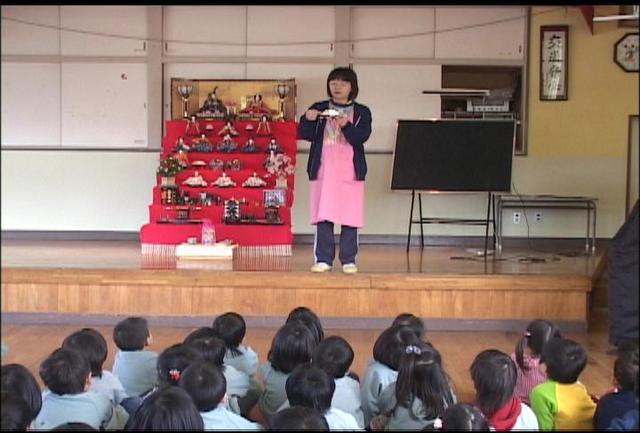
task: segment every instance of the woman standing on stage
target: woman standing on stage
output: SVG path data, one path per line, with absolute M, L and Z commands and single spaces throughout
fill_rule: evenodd
M 331 270 L 335 255 L 334 224 L 341 224 L 339 257 L 344 273 L 357 273 L 356 258 L 358 247 L 358 238 L 357 229 L 364 226 L 364 182 L 367 170 L 364 149 L 364 144 L 370 136 L 372 118 L 369 108 L 355 101 L 359 91 L 358 87 L 357 76 L 351 68 L 339 67 L 331 71 L 327 79 L 327 94 L 331 99 L 317 102 L 310 107 L 301 118 L 298 131 L 300 137 L 311 142 L 307 170 L 310 181 L 310 220 L 316 227 L 314 246 L 315 264 L 310 268 L 314 272 L 323 272 Z

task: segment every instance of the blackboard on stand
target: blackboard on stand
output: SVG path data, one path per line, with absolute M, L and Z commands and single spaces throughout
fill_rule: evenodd
M 495 227 L 494 192 L 510 192 L 511 188 L 512 160 L 515 140 L 515 120 L 450 120 L 398 120 L 392 168 L 391 190 L 410 190 L 412 195 L 407 244 L 408 252 L 411 239 L 411 228 L 413 224 L 420 224 L 420 245 L 424 247 L 424 224 L 446 224 L 479 225 L 485 226 L 484 258 L 487 256 L 489 225 L 493 223 L 495 240 Z M 487 212 L 485 218 L 432 218 L 423 216 L 421 193 L 426 191 L 449 192 L 485 192 L 487 196 Z M 419 219 L 413 218 L 416 193 L 418 197 Z M 494 210 L 493 218 L 490 210 Z
M 394 149 L 391 190 L 454 191 L 494 191 L 509 192 L 511 187 L 512 160 L 515 135 L 515 120 L 459 120 L 399 120 L 397 126 L 396 141 Z

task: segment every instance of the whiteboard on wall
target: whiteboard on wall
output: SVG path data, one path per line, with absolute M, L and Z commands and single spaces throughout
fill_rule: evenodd
M 2 82 L 1 91 L 1 142 L 3 147 L 60 147 L 60 63 L 20 63 L 2 62 L 1 71 Z
M 424 89 L 441 88 L 441 65 L 357 65 L 353 66 L 358 76 L 358 82 L 360 91 L 357 101 L 369 107 L 372 114 L 372 134 L 365 146 L 365 152 L 392 152 L 395 144 L 396 134 L 396 127 L 398 119 L 420 119 L 439 118 L 441 108 L 440 95 L 426 95 L 421 93 Z
M 62 117 L 61 122 L 63 146 L 87 148 L 147 148 L 147 108 L 146 104 L 147 82 L 146 64 L 92 63 L 64 63 L 62 67 Z

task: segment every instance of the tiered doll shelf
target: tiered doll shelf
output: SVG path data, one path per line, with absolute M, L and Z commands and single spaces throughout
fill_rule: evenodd
M 181 137 L 191 149 L 186 152 L 188 166 L 176 175 L 173 203 L 166 203 L 166 191 L 159 176 L 153 191 L 153 201 L 149 208 L 150 222 L 141 227 L 140 235 L 143 254 L 151 254 L 175 250 L 176 245 L 187 242 L 188 238 L 196 238 L 200 244 L 203 224 L 208 219 L 214 225 L 217 241 L 228 240 L 237 245 L 241 250 L 258 254 L 281 255 L 291 255 L 292 234 L 291 229 L 291 211 L 294 195 L 294 174 L 286 175 L 286 188 L 282 188 L 282 180 L 276 185 L 277 176 L 268 172 L 264 164 L 269 154 L 266 150 L 271 138 L 275 139 L 281 151 L 290 158 L 291 165 L 295 167 L 297 146 L 296 140 L 297 128 L 295 121 L 269 121 L 271 135 L 257 135 L 258 120 L 239 120 L 232 123 L 239 135 L 231 138 L 238 144 L 233 152 L 222 152 L 216 149 L 223 138 L 219 133 L 226 124 L 221 120 L 197 120 L 199 131 L 205 133 L 214 150 L 210 152 L 196 152 L 193 145 L 201 136 L 187 134 L 187 120 L 169 120 L 166 124 L 166 135 L 163 139 L 161 158 L 165 158 L 174 153 L 177 140 Z M 277 209 L 277 218 L 267 218 L 264 190 L 274 190 L 284 196 L 284 203 Z M 239 200 L 241 220 L 233 222 L 224 220 L 224 202 L 230 199 Z M 261 187 L 242 187 L 243 183 L 255 173 L 267 183 Z M 195 175 L 197 170 L 208 186 L 189 186 L 182 184 L 185 180 Z M 221 187 L 214 184 L 223 172 L 235 182 L 235 187 Z M 243 147 L 249 138 L 253 136 L 257 149 L 255 153 L 243 152 Z M 189 195 L 190 204 L 175 204 L 175 198 L 181 194 Z M 215 159 L 224 161 L 226 169 L 211 168 L 210 162 Z M 240 169 L 228 167 L 233 159 L 240 162 Z M 204 192 L 214 199 L 203 202 Z M 205 165 L 193 166 L 194 161 Z

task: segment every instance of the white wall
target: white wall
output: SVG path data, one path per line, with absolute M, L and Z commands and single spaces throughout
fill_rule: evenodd
M 149 218 L 147 205 L 151 204 L 157 158 L 155 153 L 125 152 L 2 151 L 1 208 L 3 230 L 118 231 L 137 231 Z M 567 159 L 531 158 L 515 158 L 514 182 L 519 191 L 573 195 L 592 195 L 598 197 L 597 237 L 610 237 L 619 229 L 618 204 L 624 202 L 625 190 L 617 186 L 625 184 L 625 158 L 585 158 L 578 165 Z M 372 235 L 407 235 L 411 196 L 405 192 L 391 192 L 389 188 L 392 156 L 384 154 L 367 155 L 369 172 L 366 184 L 365 226 L 361 233 Z M 483 218 L 486 211 L 486 194 L 423 195 L 424 216 Z M 572 211 L 544 211 L 544 224 L 534 224 L 531 209 L 529 219 L 529 234 L 533 237 L 585 237 L 586 215 Z M 292 213 L 294 234 L 310 234 L 314 231 L 309 223 L 308 181 L 306 175 L 307 154 L 299 154 L 296 174 L 295 195 Z M 483 236 L 485 228 L 464 226 L 426 225 L 425 235 Z M 513 226 L 505 209 L 503 232 L 504 236 L 527 236 L 526 225 Z M 620 178 L 599 178 L 585 173 L 617 172 Z M 536 173 L 547 174 L 540 177 Z
M 125 152 L 33 151 L 12 151 L 2 151 L 1 203 L 2 230 L 99 231 L 137 231 L 149 218 L 148 206 L 152 200 L 152 188 L 156 181 L 155 170 L 158 158 L 155 153 Z
M 231 29 L 245 28 L 237 36 L 244 42 L 227 48 L 170 43 L 154 58 L 134 39 L 113 45 L 96 38 L 76 37 L 53 30 L 29 28 L 14 22 L 2 22 L 2 197 L 2 230 L 54 230 L 136 231 L 148 221 L 158 153 L 151 151 L 10 150 L 12 136 L 26 146 L 66 146 L 73 144 L 65 138 L 63 117 L 81 119 L 87 130 L 74 130 L 75 137 L 97 133 L 86 113 L 98 113 L 88 100 L 65 113 L 61 101 L 79 99 L 62 80 L 63 66 L 77 62 L 97 71 L 101 64 L 128 65 L 137 72 L 141 64 L 164 67 L 164 82 L 147 67 L 147 77 L 134 77 L 147 89 L 147 100 L 153 100 L 149 93 L 164 93 L 164 117 L 168 118 L 169 84 L 171 76 L 215 79 L 296 77 L 298 85 L 298 116 L 311 102 L 326 97 L 324 86 L 325 74 L 336 64 L 353 63 L 361 78 L 361 101 L 373 108 L 374 130 L 368 149 L 389 152 L 393 147 L 395 119 L 435 117 L 439 111 L 439 97 L 421 94 L 423 89 L 440 87 L 441 59 L 455 59 L 456 64 L 524 64 L 525 58 L 518 48 L 522 44 L 524 19 L 507 26 L 499 25 L 500 32 L 514 32 L 507 44 L 486 26 L 461 34 L 466 43 L 455 43 L 454 32 L 439 38 L 428 35 L 353 43 L 346 55 L 334 52 L 330 31 L 356 38 L 409 34 L 439 28 L 437 19 L 458 15 L 464 23 L 475 23 L 492 17 L 518 17 L 523 7 L 508 10 L 483 7 L 482 14 L 465 13 L 465 7 L 412 6 L 352 7 L 347 30 L 327 22 L 320 39 L 327 43 L 313 44 L 314 38 L 302 38 L 305 44 L 259 47 L 271 14 L 277 14 L 278 31 L 265 40 L 271 44 L 276 36 L 290 42 L 300 40 L 299 28 L 316 26 L 316 14 L 330 21 L 335 15 L 333 6 L 310 7 L 216 6 L 164 6 L 163 29 L 128 25 L 114 29 L 134 36 L 159 33 L 172 40 L 202 40 L 201 25 L 189 26 L 190 17 Z M 597 233 L 599 237 L 613 236 L 624 211 L 626 160 L 622 158 L 536 158 L 514 157 L 513 178 L 518 192 L 594 196 L 599 198 Z M 407 234 L 410 194 L 389 191 L 391 153 L 368 154 L 369 172 L 366 188 L 366 224 L 363 234 L 402 235 Z M 424 209 L 428 216 L 475 218 L 484 217 L 486 201 L 484 193 L 425 196 Z M 38 21 L 48 25 L 64 22 L 73 27 L 97 19 L 92 7 L 2 7 L 2 15 Z M 544 224 L 529 227 L 531 236 L 583 237 L 583 223 L 574 213 L 557 211 L 544 213 Z M 292 227 L 295 234 L 313 233 L 308 221 L 308 183 L 305 170 L 307 155 L 299 153 Z M 426 235 L 484 235 L 481 227 L 433 225 L 426 227 Z M 161 128 L 162 118 L 155 123 L 148 110 L 128 132 L 137 138 L 140 131 L 152 137 L 152 128 Z M 123 140 L 106 124 L 99 124 L 100 136 L 111 147 L 118 148 Z M 389 14 L 414 17 L 406 29 L 400 22 L 385 20 L 386 26 L 373 26 Z M 505 216 L 504 235 L 526 236 L 526 226 L 513 226 Z M 127 21 L 144 22 L 144 7 L 128 7 Z M 7 67 L 28 78 L 17 83 L 4 73 Z M 96 23 L 107 25 L 112 19 L 104 14 Z M 76 80 L 91 80 L 91 73 L 77 75 Z M 150 140 L 138 148 L 160 146 Z M 34 105 L 45 111 L 41 122 Z M 146 84 L 163 82 L 160 90 Z M 38 59 L 42 62 L 41 74 L 36 74 Z M 123 122 L 118 113 L 112 113 L 115 122 Z M 475 44 L 471 58 L 464 53 Z M 296 21 L 289 31 L 287 22 Z M 608 173 L 602 178 L 592 173 Z M 112 103 L 99 108 L 109 110 Z M 140 99 L 138 93 L 129 102 Z

